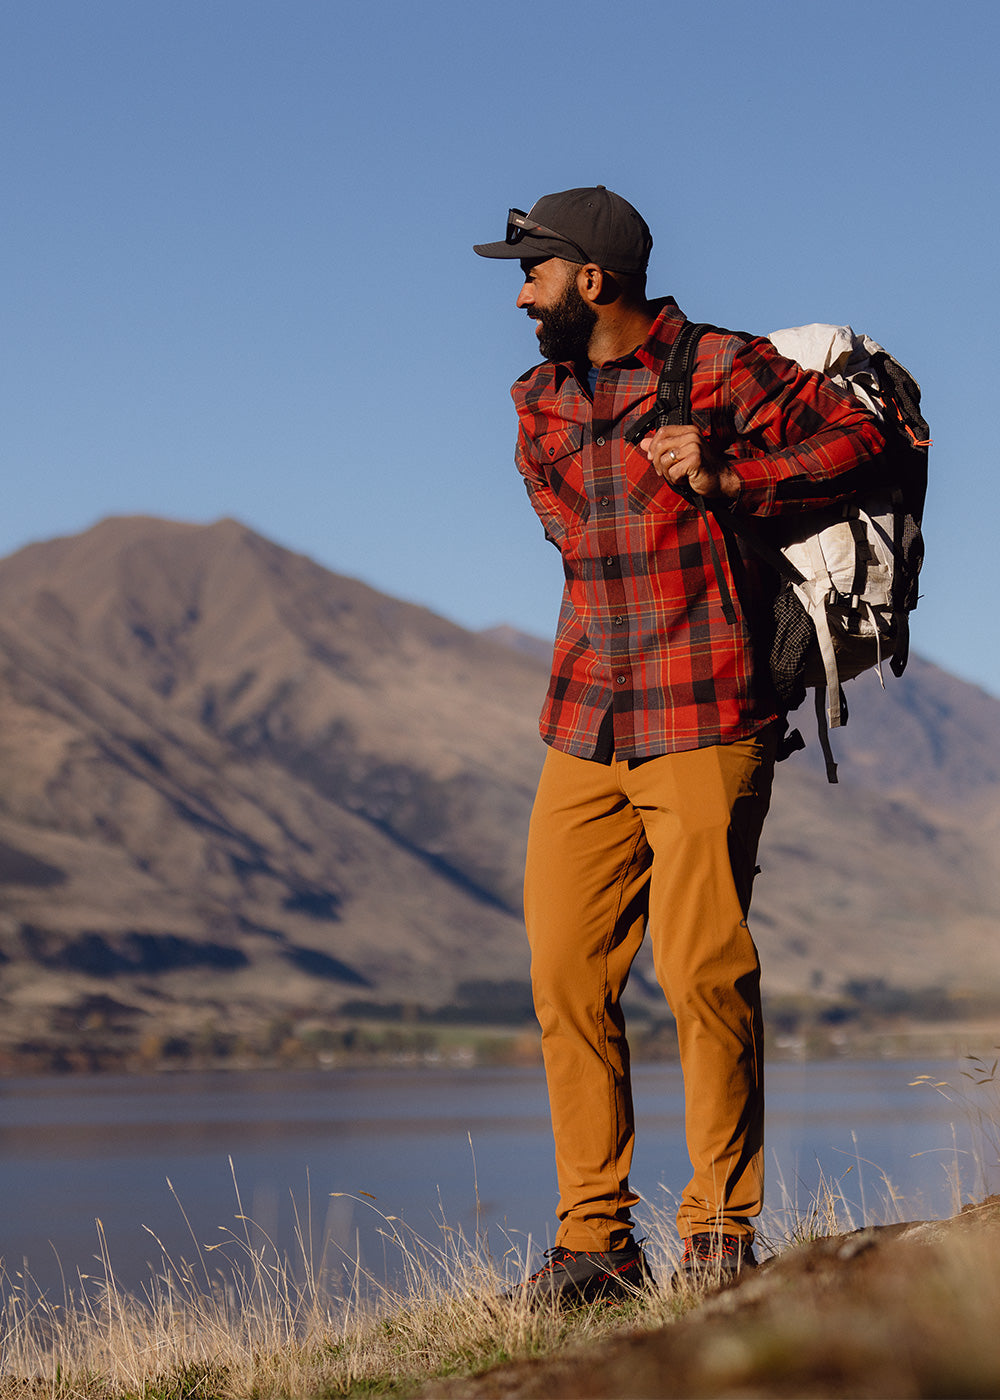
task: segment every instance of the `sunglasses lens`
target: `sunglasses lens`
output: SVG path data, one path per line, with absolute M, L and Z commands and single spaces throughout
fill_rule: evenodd
M 518 243 L 525 235 L 525 230 L 519 221 L 524 220 L 526 216 L 523 211 L 511 207 L 508 214 L 508 220 L 506 234 L 506 242 L 512 245 Z

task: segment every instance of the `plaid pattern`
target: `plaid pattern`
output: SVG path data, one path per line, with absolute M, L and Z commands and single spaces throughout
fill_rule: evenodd
M 614 752 L 618 758 L 643 758 L 746 738 L 776 716 L 778 704 L 769 680 L 766 655 L 756 658 L 747 617 L 734 627 L 724 621 L 703 519 L 658 476 L 642 452 L 625 442 L 624 433 L 654 402 L 659 368 L 684 319 L 674 300 L 664 300 L 646 341 L 634 353 L 601 367 L 592 401 L 569 365 L 545 363 L 525 373 L 511 389 L 520 421 L 516 462 L 548 537 L 561 549 L 566 579 L 549 688 L 540 724 L 543 739 L 557 749 L 584 758 L 598 757 L 601 723 L 612 709 Z M 743 485 L 735 509 L 762 516 L 820 507 L 855 490 L 855 473 L 883 447 L 880 429 L 852 395 L 777 355 L 770 342 L 708 332 L 700 344 L 692 384 L 692 419 L 737 471 Z M 712 522 L 732 595 L 738 595 L 721 533 Z M 747 561 L 743 597 L 755 596 L 755 565 Z

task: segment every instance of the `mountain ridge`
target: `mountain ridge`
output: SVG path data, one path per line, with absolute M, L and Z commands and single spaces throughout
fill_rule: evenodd
M 528 977 L 519 888 L 528 812 L 543 753 L 536 722 L 547 680 L 549 644 L 503 628 L 477 634 L 284 549 L 232 519 L 195 526 L 146 517 L 116 517 L 75 536 L 33 544 L 0 561 L 0 996 L 9 1044 L 40 1035 L 71 1008 L 111 996 L 135 1029 L 265 1022 L 283 1014 L 329 1019 L 357 998 L 432 1008 L 456 1005 L 474 984 L 482 1005 Z M 991 855 L 1000 825 L 1000 774 L 994 744 L 1000 702 L 915 657 L 903 680 L 862 678 L 849 689 L 852 723 L 835 737 L 843 783 L 827 789 L 806 717 L 807 751 L 780 767 L 752 918 L 771 991 L 826 995 L 851 978 L 881 979 L 894 986 L 1000 991 L 1000 956 L 994 951 L 1000 884 Z M 637 995 L 650 980 L 639 968 Z

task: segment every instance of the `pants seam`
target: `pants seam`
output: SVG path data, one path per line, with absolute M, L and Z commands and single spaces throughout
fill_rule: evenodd
M 618 887 L 613 916 L 602 949 L 602 973 L 599 1015 L 600 1051 L 605 1070 L 607 1090 L 611 1106 L 611 1115 L 614 1124 L 615 1146 L 615 1186 L 619 1201 L 622 1194 L 622 1183 L 617 1154 L 621 1138 L 621 1123 L 619 1113 L 619 1096 L 615 1091 L 615 1074 L 610 1062 L 607 1047 L 607 1016 L 608 960 L 611 944 L 620 921 L 623 895 L 629 872 L 633 866 L 640 843 L 646 838 L 641 823 L 632 840 L 627 859 L 623 863 L 617 882 Z

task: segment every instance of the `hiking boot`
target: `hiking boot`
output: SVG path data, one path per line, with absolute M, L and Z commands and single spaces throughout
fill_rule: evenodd
M 542 1303 L 554 1303 L 559 1306 L 570 1307 L 598 1301 L 634 1296 L 644 1289 L 655 1287 L 655 1281 L 639 1246 L 631 1241 L 624 1248 L 602 1252 L 573 1251 L 561 1246 L 546 1251 L 546 1264 L 523 1283 L 513 1288 L 505 1296 L 510 1302 L 523 1298 L 532 1306 Z
M 715 1285 L 723 1285 L 733 1282 L 743 1270 L 756 1268 L 757 1264 L 751 1242 L 742 1237 L 714 1232 L 695 1233 L 686 1239 L 683 1257 L 672 1279 L 673 1287 Z

